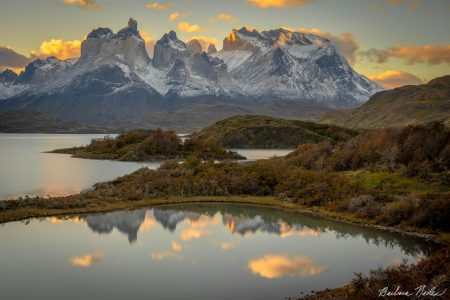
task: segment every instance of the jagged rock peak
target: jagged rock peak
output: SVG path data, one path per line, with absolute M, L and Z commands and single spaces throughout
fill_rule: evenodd
M 128 26 L 122 29 L 114 35 L 114 38 L 121 39 L 125 39 L 131 36 L 135 36 L 141 39 L 142 39 L 138 30 L 138 28 L 137 21 L 132 18 L 130 18 L 128 22 Z
M 186 46 L 194 53 L 202 53 L 203 51 L 202 47 L 199 41 L 195 39 L 193 39 L 186 43 Z
M 99 28 L 93 30 L 87 37 L 89 39 L 96 39 L 101 38 L 114 36 L 113 35 L 112 29 L 99 27 Z
M 210 44 L 208 47 L 207 52 L 209 54 L 213 54 L 217 52 L 217 50 L 214 44 Z
M 14 72 L 11 70 L 7 69 L 2 72 L 0 72 L 0 83 L 10 83 L 14 81 L 18 78 L 18 75 Z

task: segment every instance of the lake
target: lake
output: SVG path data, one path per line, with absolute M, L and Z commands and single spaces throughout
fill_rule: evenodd
M 45 153 L 43 152 L 61 148 L 66 148 L 84 145 L 88 144 L 92 138 L 99 138 L 105 135 L 73 134 L 0 134 L 0 199 L 13 199 L 26 196 L 63 196 L 78 193 L 89 188 L 96 183 L 111 180 L 132 172 L 142 167 L 157 168 L 159 164 L 154 162 L 143 163 L 137 162 L 125 162 L 102 160 L 90 160 L 73 158 L 69 155 Z M 237 150 L 251 160 L 271 157 L 275 155 L 281 156 L 287 154 L 289 150 L 247 150 Z
M 288 297 L 297 297 L 312 290 L 339 287 L 345 284 L 354 277 L 354 272 L 366 273 L 375 268 L 399 263 L 404 259 L 413 262 L 431 252 L 432 246 L 417 239 L 396 234 L 332 221 L 301 214 L 256 206 L 216 204 L 189 204 L 73 217 L 37 219 L 4 224 L 0 229 L 1 250 L 0 255 L 0 287 L 3 299 L 196 299 L 284 299 Z

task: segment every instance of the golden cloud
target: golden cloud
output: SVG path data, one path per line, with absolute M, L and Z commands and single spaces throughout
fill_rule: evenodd
M 152 215 L 147 214 L 144 220 L 141 224 L 139 228 L 142 232 L 150 230 L 156 225 L 156 222 Z
M 182 14 L 178 12 L 173 12 L 175 13 L 171 13 L 168 18 L 170 22 L 171 21 L 172 22 L 179 18 L 181 18 L 183 15 Z
M 208 31 L 207 29 L 202 27 L 199 25 L 195 24 L 191 24 L 187 22 L 181 22 L 179 23 L 178 24 L 178 29 L 183 32 L 186 33 L 203 32 Z
M 147 53 L 151 57 L 153 57 L 155 42 L 155 38 L 150 36 L 146 31 L 140 31 L 141 37 L 144 39 Z
M 166 5 L 155 2 L 151 2 L 147 4 L 146 7 L 150 9 L 161 11 L 167 10 L 172 8 L 173 6 L 172 4 L 168 4 Z
M 227 250 L 231 249 L 235 247 L 235 244 L 232 242 L 224 242 L 220 244 L 219 247 L 223 250 Z
M 389 70 L 379 74 L 373 74 L 366 76 L 370 79 L 390 89 L 406 85 L 413 85 L 422 84 L 423 82 L 421 79 L 414 75 L 409 73 L 397 70 Z
M 218 42 L 218 39 L 211 37 L 199 36 L 195 36 L 190 40 L 194 39 L 198 41 L 202 47 L 202 48 L 205 52 L 208 48 L 210 44 L 214 44 L 215 46 Z
M 223 21 L 227 21 L 231 23 L 234 22 L 238 21 L 237 20 L 235 17 L 229 14 L 223 13 L 222 13 L 210 18 L 209 21 L 212 22 L 219 21 L 219 20 Z
M 80 8 L 88 10 L 98 10 L 102 8 L 96 3 L 96 0 L 63 0 L 62 3 L 66 5 L 74 6 L 78 6 Z
M 180 252 L 182 248 L 181 245 L 174 241 L 172 243 L 172 250 L 175 252 Z
M 42 57 L 54 56 L 60 59 L 74 58 L 80 56 L 80 52 L 82 40 L 76 40 L 66 41 L 59 39 L 50 39 L 52 40 L 42 42 L 40 46 L 40 52 L 39 56 Z
M 247 4 L 248 3 L 252 5 L 263 9 L 274 8 L 284 8 L 298 6 L 302 6 L 316 2 L 316 0 L 247 0 Z
M 429 65 L 435 65 L 443 63 L 450 64 L 450 44 L 440 45 L 427 44 L 425 45 L 405 45 L 395 46 L 385 50 L 373 49 L 361 52 L 361 56 L 367 57 L 370 60 L 379 63 L 384 63 L 391 58 L 395 58 L 405 60 L 408 64 L 425 63 Z
M 260 258 L 252 260 L 248 263 L 248 267 L 254 275 L 258 275 L 262 277 L 270 279 L 288 276 L 299 276 L 303 277 L 310 276 L 314 276 L 327 271 L 327 268 L 317 266 L 313 260 L 307 257 L 301 256 L 291 257 L 284 255 L 275 255 L 269 254 Z
M 175 258 L 177 257 L 176 254 L 168 251 L 164 251 L 162 252 L 155 252 L 151 253 L 151 258 L 154 260 L 163 260 L 167 258 Z
M 203 235 L 201 231 L 200 230 L 189 228 L 191 229 L 184 229 L 180 234 L 180 238 L 184 241 L 188 241 L 194 239 L 198 239 Z
M 74 257 L 70 258 L 70 262 L 73 266 L 86 267 L 90 267 L 99 262 L 100 262 L 104 255 L 102 252 L 98 252 L 94 253 L 89 253 L 85 255 L 77 257 Z

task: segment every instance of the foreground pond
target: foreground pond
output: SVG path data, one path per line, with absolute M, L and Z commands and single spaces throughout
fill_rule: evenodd
M 315 290 L 342 286 L 350 280 L 355 272 L 366 273 L 380 265 L 398 264 L 403 259 L 414 261 L 430 252 L 433 246 L 413 238 L 274 209 L 244 205 L 192 204 L 74 217 L 65 220 L 54 218 L 9 223 L 0 228 L 1 249 L 0 254 L 0 282 L 1 298 L 6 299 L 259 299 L 280 299 L 297 296 Z
M 89 144 L 92 138 L 99 138 L 105 135 L 79 134 L 0 134 L 0 200 L 29 196 L 64 196 L 78 193 L 89 188 L 96 183 L 111 180 L 130 173 L 142 167 L 156 168 L 160 164 L 151 162 L 145 163 L 98 160 L 90 160 L 73 158 L 69 155 L 45 153 L 43 152 L 61 148 L 67 148 Z M 284 155 L 289 151 L 283 150 L 247 150 L 242 150 L 243 154 L 250 159 L 268 158 L 277 155 Z

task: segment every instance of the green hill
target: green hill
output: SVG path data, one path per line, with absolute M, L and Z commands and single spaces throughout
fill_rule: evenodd
M 399 127 L 409 125 L 414 125 L 423 124 L 435 121 L 442 121 L 446 126 L 450 126 L 450 75 L 431 80 L 428 84 L 412 86 L 406 86 L 382 92 L 376 94 L 366 103 L 358 108 L 346 110 L 340 110 L 329 113 L 322 118 L 321 123 L 329 124 L 333 124 L 350 128 L 367 129 L 386 127 Z
M 356 131 L 332 125 L 326 125 L 296 120 L 280 119 L 266 116 L 256 115 L 245 115 L 241 116 L 237 116 L 226 119 L 209 126 L 192 136 L 205 142 L 219 145 L 223 147 L 234 148 L 296 148 L 298 145 L 310 142 L 318 142 L 324 140 L 345 140 L 357 134 Z

